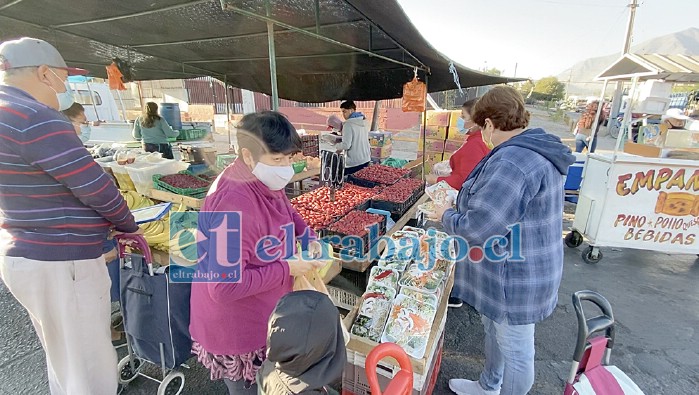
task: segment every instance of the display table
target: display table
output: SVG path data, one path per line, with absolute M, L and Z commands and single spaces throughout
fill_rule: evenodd
M 169 252 L 151 249 L 151 253 L 153 258 L 153 262 L 161 266 L 169 266 L 171 257 Z M 342 268 L 341 263 L 337 260 L 332 263 L 332 265 L 323 278 L 324 283 L 328 283 L 341 272 Z M 173 256 L 172 259 L 181 266 L 190 266 L 186 262 L 177 256 Z

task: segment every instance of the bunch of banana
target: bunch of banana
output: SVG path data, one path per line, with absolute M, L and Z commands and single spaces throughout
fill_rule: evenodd
M 175 233 L 169 241 L 169 252 L 190 262 L 195 262 L 197 257 L 197 244 L 196 239 L 197 229 L 193 228 L 188 228 L 186 229 L 182 229 Z
M 155 221 L 140 225 L 140 227 L 143 231 L 143 235 L 150 247 L 159 244 L 166 243 L 169 239 L 169 233 L 168 222 L 162 220 Z
M 127 190 L 122 190 L 121 193 L 125 200 L 130 210 L 133 210 L 141 208 L 148 207 L 154 205 L 154 202 L 150 199 L 137 193 L 138 192 Z

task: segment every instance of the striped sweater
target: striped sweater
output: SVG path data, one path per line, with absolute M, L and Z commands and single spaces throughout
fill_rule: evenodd
M 120 231 L 133 232 L 138 229 L 133 217 L 115 185 L 82 145 L 71 123 L 61 114 L 37 101 L 24 91 L 0 84 L 0 255 L 19 257 L 44 261 L 56 261 L 90 259 L 98 258 L 102 253 L 103 242 L 111 225 Z

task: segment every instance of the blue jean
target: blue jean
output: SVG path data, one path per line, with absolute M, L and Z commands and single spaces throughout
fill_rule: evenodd
M 576 150 L 577 154 L 582 152 L 584 148 L 588 148 L 588 151 L 593 154 L 596 149 L 597 143 L 597 136 L 595 136 L 595 138 L 590 147 L 589 142 L 585 140 L 589 137 L 582 134 L 578 134 L 575 138 Z
M 479 384 L 486 390 L 500 390 L 500 395 L 526 395 L 534 383 L 534 357 L 535 353 L 534 342 L 535 325 L 511 325 L 506 322 L 499 324 L 482 315 L 482 321 L 485 331 L 485 367 L 480 377 Z

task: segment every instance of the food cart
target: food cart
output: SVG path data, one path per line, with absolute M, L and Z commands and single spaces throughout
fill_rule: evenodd
M 586 237 L 590 245 L 582 251 L 582 259 L 588 263 L 597 263 L 603 258 L 600 247 L 630 248 L 670 253 L 699 254 L 699 161 L 695 160 L 699 152 L 699 128 L 689 120 L 683 130 L 666 130 L 652 143 L 644 144 L 642 136 L 637 143 L 626 133 L 620 133 L 613 153 L 589 154 L 585 168 L 572 230 L 565 238 L 566 246 L 573 248 L 580 246 Z M 699 82 L 699 57 L 627 54 L 597 77 L 605 82 L 605 89 L 610 80 L 632 80 L 631 97 L 633 99 L 639 81 L 660 80 L 667 82 Z M 621 130 L 629 130 L 631 111 L 626 111 Z M 667 106 L 660 106 L 656 114 L 663 112 Z

